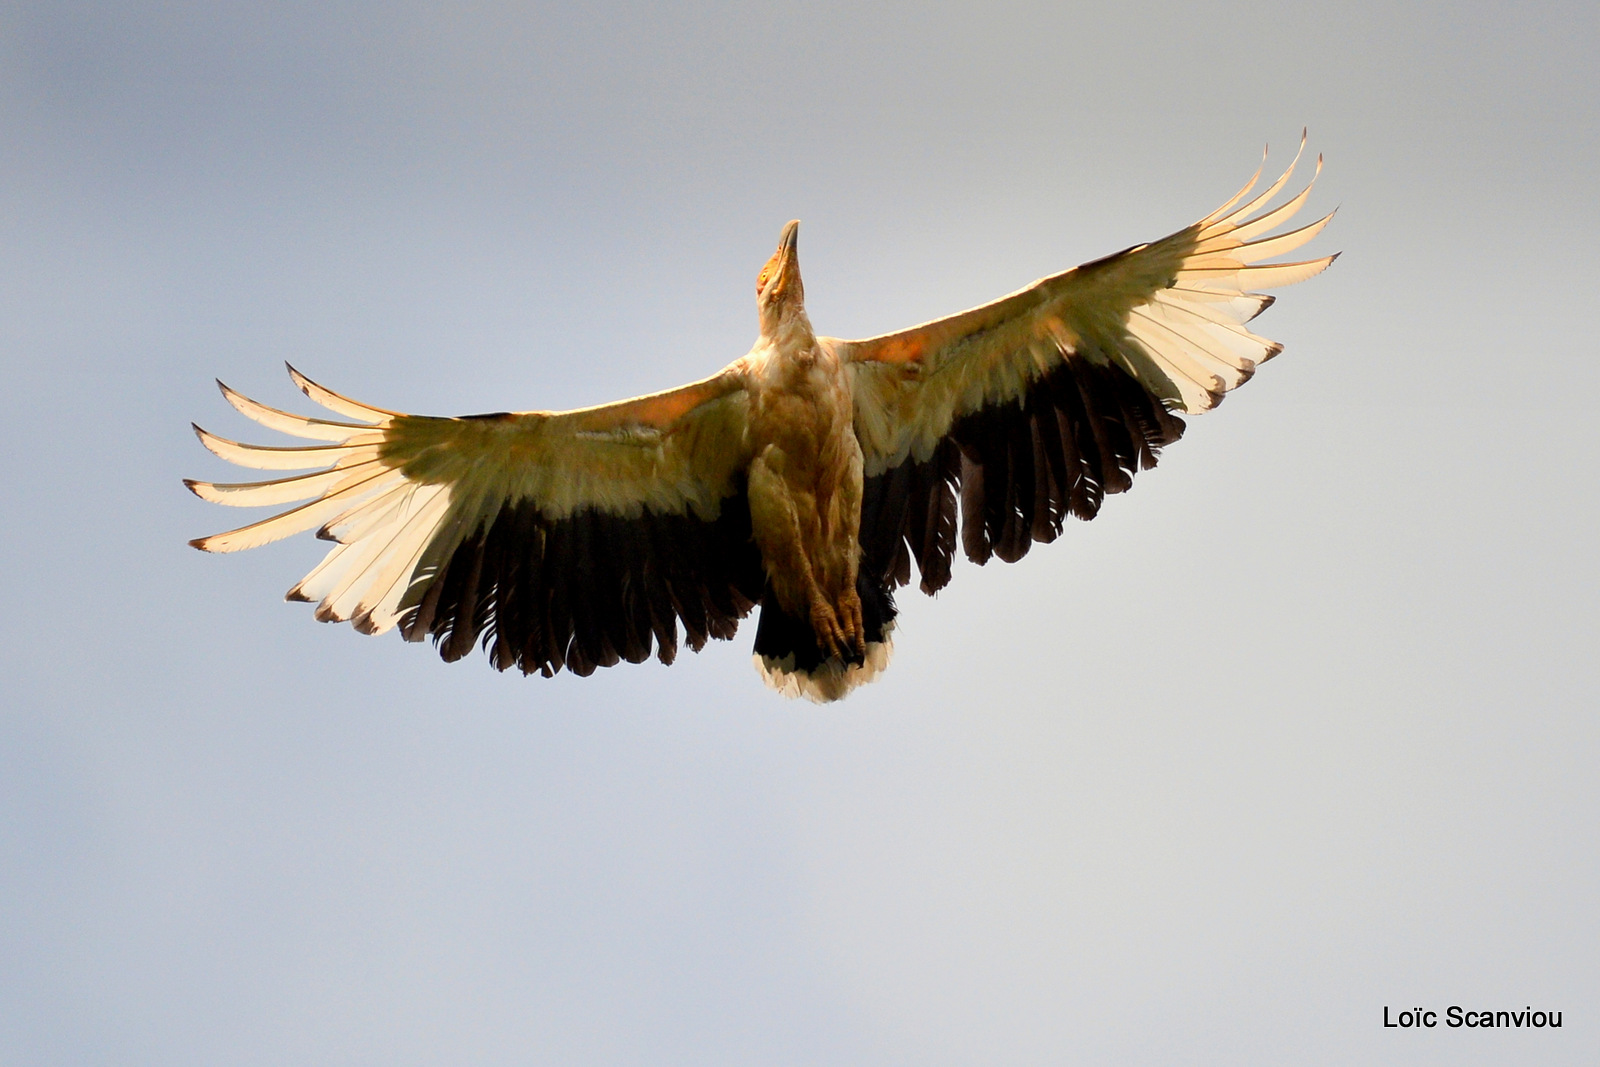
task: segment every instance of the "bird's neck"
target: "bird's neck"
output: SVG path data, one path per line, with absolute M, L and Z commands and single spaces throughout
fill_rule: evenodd
M 788 359 L 808 361 L 815 358 L 819 350 L 813 330 L 803 306 L 787 307 L 770 318 L 764 316 L 761 325 L 761 342 Z

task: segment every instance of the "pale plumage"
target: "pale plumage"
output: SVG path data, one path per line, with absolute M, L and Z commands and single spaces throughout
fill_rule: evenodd
M 913 559 L 930 594 L 948 582 L 961 511 L 961 546 L 973 561 L 1020 559 L 1034 541 L 1053 541 L 1068 513 L 1087 520 L 1184 430 L 1180 412 L 1208 411 L 1281 349 L 1244 326 L 1274 299 L 1257 292 L 1311 278 L 1336 258 L 1265 264 L 1314 238 L 1332 217 L 1273 235 L 1303 205 L 1311 187 L 1275 209 L 1263 210 L 1288 181 L 1294 167 L 1248 203 L 1260 172 L 1222 208 L 1174 235 L 1044 279 L 990 304 L 900 332 L 853 342 L 814 335 L 805 312 L 792 222 L 757 282 L 761 332 L 753 351 L 710 378 L 673 390 L 585 410 L 436 418 L 407 415 L 351 401 L 289 369 L 296 386 L 337 419 L 310 418 L 276 410 L 221 387 L 231 405 L 262 425 L 318 444 L 262 448 L 195 430 L 212 453 L 249 469 L 312 472 L 241 484 L 186 482 L 199 497 L 225 505 L 294 507 L 254 524 L 191 542 L 206 551 L 239 551 L 313 529 L 336 546 L 288 595 L 317 604 L 316 617 L 377 634 L 398 626 L 409 640 L 432 634 L 446 660 L 462 657 L 481 639 L 496 667 L 550 673 L 676 656 L 680 626 L 691 648 L 732 635 L 740 619 L 759 603 L 756 661 L 768 683 L 786 694 L 836 700 L 888 664 L 896 588 L 910 581 Z

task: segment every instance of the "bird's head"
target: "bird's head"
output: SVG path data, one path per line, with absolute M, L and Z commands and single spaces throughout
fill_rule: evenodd
M 784 320 L 798 314 L 803 316 L 804 293 L 797 257 L 797 236 L 799 221 L 788 222 L 783 229 L 777 249 L 758 274 L 756 287 L 759 313 L 763 332 L 770 333 Z

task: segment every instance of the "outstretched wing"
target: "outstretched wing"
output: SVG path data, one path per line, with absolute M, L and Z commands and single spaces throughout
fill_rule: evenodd
M 190 542 L 206 552 L 240 551 L 312 529 L 337 545 L 286 597 L 316 603 L 318 620 L 351 622 L 364 633 L 379 633 L 398 626 L 409 641 L 432 635 L 447 661 L 469 653 L 481 634 L 496 667 L 551 674 L 565 666 L 579 675 L 624 659 L 641 663 L 654 650 L 664 663 L 676 656 L 678 621 L 696 651 L 711 637 L 728 638 L 760 594 L 762 576 L 744 495 L 746 396 L 729 371 L 675 390 L 590 409 L 440 418 L 407 415 L 359 404 L 313 383 L 290 367 L 290 375 L 307 396 L 343 419 L 308 418 L 266 407 L 220 386 L 234 408 L 269 428 L 324 443 L 308 447 L 274 448 L 240 444 L 194 428 L 207 449 L 240 466 L 273 470 L 323 469 L 249 484 L 186 483 L 199 497 L 222 504 L 263 506 L 308 501 L 257 523 Z
M 960 499 L 962 546 L 973 562 L 1020 559 L 1035 541 L 1053 541 L 1068 513 L 1090 520 L 1107 494 L 1127 490 L 1137 469 L 1154 467 L 1160 448 L 1181 436 L 1185 424 L 1175 413 L 1208 411 L 1282 348 L 1244 327 L 1275 299 L 1255 291 L 1304 281 L 1325 269 L 1336 256 L 1291 263 L 1260 263 L 1299 247 L 1322 231 L 1332 214 L 1300 229 L 1267 236 L 1303 206 L 1312 186 L 1275 209 L 1254 215 L 1281 191 L 1295 168 L 1293 164 L 1276 183 L 1243 206 L 1261 171 L 1223 207 L 1178 233 L 1050 277 L 990 304 L 901 332 L 859 341 L 830 341 L 854 371 L 855 423 L 868 475 L 862 515 L 863 571 L 904 585 L 915 557 L 924 591 L 932 593 L 948 582 L 956 535 L 957 493 Z

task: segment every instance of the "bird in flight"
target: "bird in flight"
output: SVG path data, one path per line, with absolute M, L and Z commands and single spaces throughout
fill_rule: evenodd
M 585 675 L 623 660 L 673 662 L 682 637 L 697 652 L 711 638 L 727 639 L 758 605 L 754 659 L 767 684 L 787 695 L 831 702 L 875 677 L 889 662 L 896 591 L 917 576 L 929 595 L 948 583 L 957 543 L 972 562 L 1013 561 L 1058 536 L 1068 515 L 1087 521 L 1185 430 L 1180 414 L 1209 411 L 1282 347 L 1245 327 L 1275 299 L 1260 292 L 1316 276 L 1337 257 L 1267 263 L 1316 237 L 1332 216 L 1283 232 L 1312 187 L 1271 209 L 1295 163 L 1273 185 L 1251 198 L 1262 170 L 1220 209 L 1174 234 L 1043 279 L 989 304 L 894 333 L 850 341 L 815 334 L 806 312 L 793 221 L 755 282 L 760 332 L 751 351 L 712 376 L 675 389 L 581 410 L 506 412 L 449 418 L 408 415 L 355 402 L 288 370 L 297 387 L 336 418 L 300 416 L 259 404 L 218 383 L 235 409 L 268 428 L 318 443 L 290 448 L 242 444 L 194 427 L 206 449 L 244 468 L 306 472 L 246 483 L 185 482 L 201 499 L 232 506 L 296 506 L 250 525 L 190 542 L 206 552 L 237 552 L 312 529 L 335 546 L 286 596 L 316 604 L 315 616 L 375 635 L 397 627 L 408 641 L 430 636 L 447 662 L 481 644 L 496 669 Z

